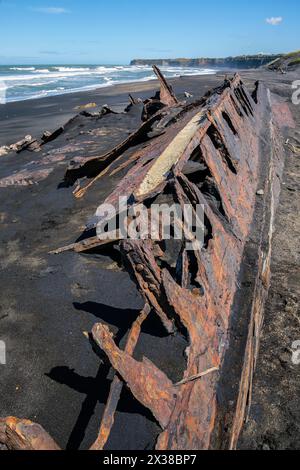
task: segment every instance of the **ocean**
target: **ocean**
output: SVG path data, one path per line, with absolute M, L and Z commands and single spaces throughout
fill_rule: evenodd
M 11 66 L 0 66 L 0 103 L 19 101 L 69 93 L 99 88 L 116 84 L 133 82 L 138 81 L 146 81 L 156 78 L 150 66 L 99 65 L 41 65 Z M 184 67 L 174 67 L 166 66 L 160 68 L 166 77 L 174 77 L 184 75 L 196 75 L 215 74 L 216 70 L 204 68 Z

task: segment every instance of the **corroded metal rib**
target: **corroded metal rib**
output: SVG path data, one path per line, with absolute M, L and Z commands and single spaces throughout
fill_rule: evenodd
M 153 65 L 153 70 L 157 77 L 160 83 L 160 101 L 166 105 L 168 106 L 172 106 L 178 104 L 178 100 L 175 95 L 172 89 L 157 66 Z
M 154 416 L 163 428 L 167 426 L 175 404 L 175 398 L 177 391 L 167 376 L 150 361 L 144 357 L 142 362 L 137 361 L 125 351 L 120 350 L 116 345 L 107 326 L 102 324 L 95 324 L 92 330 L 92 334 L 95 341 L 98 345 L 107 355 L 112 365 L 121 376 L 131 390 L 134 396 L 145 406 L 151 410 Z
M 6 418 L 0 418 L 0 443 L 6 445 L 8 449 L 15 450 L 61 450 L 50 436 L 40 425 L 24 419 L 20 419 L 13 417 L 8 417 Z
M 96 440 L 91 447 L 90 450 L 103 450 L 104 447 L 109 437 L 114 421 L 114 417 L 121 394 L 123 382 L 116 373 L 112 381 L 108 398 L 103 415 L 98 435 Z M 151 310 L 148 304 L 146 304 L 133 324 L 129 332 L 124 351 L 131 356 L 132 356 L 140 335 L 142 325 L 148 316 Z
M 173 319 L 168 318 L 166 311 L 166 305 L 163 299 L 163 294 L 161 290 L 161 271 L 159 268 L 155 259 L 155 252 L 151 240 L 125 240 L 121 242 L 121 248 L 126 258 L 126 264 L 133 278 L 137 281 L 144 299 L 156 311 L 167 331 L 171 333 L 175 331 Z

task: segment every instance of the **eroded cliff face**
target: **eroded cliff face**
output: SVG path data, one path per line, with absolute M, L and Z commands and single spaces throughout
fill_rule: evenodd
M 271 70 L 280 71 L 292 71 L 297 70 L 300 65 L 300 50 L 299 50 L 281 56 L 273 60 L 272 61 L 272 62 L 268 64 L 268 68 Z
M 131 61 L 130 65 L 157 65 L 161 66 L 165 65 L 170 66 L 196 66 L 217 67 L 238 68 L 242 69 L 249 68 L 256 68 L 271 62 L 283 56 L 281 54 L 275 55 L 267 55 L 257 54 L 259 55 L 229 57 L 223 58 L 197 58 L 191 59 L 187 58 L 165 59 L 135 59 Z

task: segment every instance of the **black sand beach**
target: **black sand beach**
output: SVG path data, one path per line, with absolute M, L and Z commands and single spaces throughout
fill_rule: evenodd
M 100 124 L 81 116 L 66 131 L 40 153 L 11 153 L 0 158 L 0 259 L 1 263 L 0 338 L 7 344 L 7 364 L 1 367 L 0 392 L 1 396 L 0 415 L 25 417 L 41 424 L 63 448 L 86 449 L 95 439 L 112 377 L 111 372 L 94 352 L 82 332 L 90 330 L 96 320 L 100 320 L 110 325 L 122 345 L 129 325 L 144 304 L 128 274 L 121 270 L 117 253 L 81 255 L 70 252 L 55 256 L 49 254 L 49 250 L 74 242 L 81 234 L 80 230 L 115 184 L 120 180 L 124 173 L 104 178 L 84 199 L 75 200 L 71 188 L 60 186 L 68 163 L 74 156 L 83 155 L 90 138 L 85 129 L 93 129 L 93 154 L 101 156 L 140 124 L 140 114 L 110 114 L 100 123 L 103 133 L 97 133 Z M 299 367 L 292 364 L 286 352 L 293 341 L 299 339 L 299 250 L 295 242 L 300 233 L 299 218 L 299 156 L 293 155 L 286 164 L 275 236 L 276 244 L 273 266 L 273 282 L 267 307 L 264 335 L 261 344 L 261 353 L 255 380 L 252 412 L 241 441 L 241 448 L 299 448 L 299 421 L 298 393 L 300 381 Z M 99 108 L 105 104 L 120 113 L 128 103 L 128 92 L 143 99 L 152 96 L 157 89 L 157 81 L 150 81 L 36 100 L 0 105 L 0 145 L 12 144 L 28 134 L 39 138 L 45 130 L 53 131 L 78 113 L 74 108 L 94 101 Z M 153 449 L 159 428 L 151 414 L 136 401 L 129 392 L 124 389 L 107 449 Z M 135 357 L 147 356 L 175 381 L 180 379 L 184 366 L 185 339 L 179 333 L 168 337 L 152 316 L 145 324 Z M 274 72 L 254 70 L 240 73 L 250 88 L 259 77 L 284 100 L 290 103 L 291 81 L 297 78 L 297 74 L 280 75 Z M 224 81 L 224 73 L 210 76 L 184 77 L 170 80 L 177 96 L 182 99 L 186 91 L 199 98 L 209 89 Z M 21 171 L 33 171 L 34 166 L 45 172 L 35 184 L 20 185 L 8 183 Z M 300 109 L 291 104 L 297 127 L 290 135 L 299 142 Z M 78 146 L 71 146 L 79 125 L 82 131 Z M 58 145 L 63 149 L 63 157 L 59 159 L 55 150 Z

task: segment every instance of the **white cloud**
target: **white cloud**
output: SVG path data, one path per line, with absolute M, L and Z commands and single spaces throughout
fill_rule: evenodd
M 37 8 L 32 8 L 32 10 L 38 12 L 48 14 L 62 14 L 70 12 L 67 9 L 59 7 L 39 7 Z
M 266 21 L 267 23 L 272 25 L 275 26 L 279 25 L 283 20 L 284 19 L 280 16 L 281 17 L 274 17 L 266 18 Z

